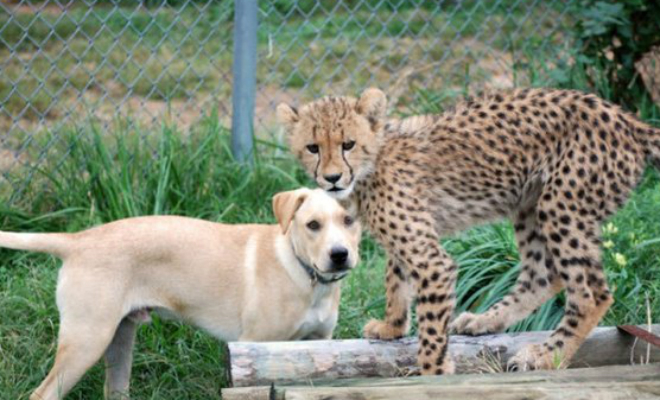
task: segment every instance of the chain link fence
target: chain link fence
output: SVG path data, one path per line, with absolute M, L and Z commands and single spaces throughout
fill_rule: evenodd
M 259 55 L 259 91 L 265 110 L 256 113 L 260 125 L 265 128 L 271 127 L 272 117 L 268 111 L 278 100 L 301 101 L 322 94 L 355 94 L 364 87 L 374 85 L 386 90 L 394 107 L 404 112 L 415 112 L 410 107 L 426 90 L 435 92 L 436 96 L 447 97 L 482 89 L 510 87 L 530 83 L 530 62 L 533 57 L 552 59 L 568 40 L 572 22 L 569 12 L 578 1 L 497 0 L 493 1 L 465 0 L 442 1 L 364 0 L 352 1 L 291 2 L 284 6 L 279 2 L 264 2 L 260 30 L 263 43 Z
M 81 0 L 0 0 L 0 185 L 8 185 L 10 174 L 29 177 L 47 157 L 66 157 L 51 151 L 62 131 L 86 124 L 94 124 L 110 134 L 119 126 L 130 126 L 138 134 L 147 136 L 166 123 L 176 125 L 183 133 L 207 115 L 217 116 L 225 127 L 231 127 L 234 44 L 235 3 L 231 0 L 204 1 L 200 0 Z M 274 117 L 275 105 L 282 101 L 297 103 L 325 94 L 353 94 L 372 84 L 388 91 L 394 110 L 411 114 L 419 104 L 440 102 L 479 89 L 510 87 L 531 83 L 562 49 L 569 38 L 571 11 L 577 0 L 433 0 L 298 0 L 259 0 L 258 5 L 257 47 L 238 49 L 257 53 L 254 135 L 281 141 Z M 10 188 L 9 195 L 21 188 Z

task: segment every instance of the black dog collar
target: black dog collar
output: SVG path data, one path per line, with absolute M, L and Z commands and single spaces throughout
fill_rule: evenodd
M 296 258 L 299 263 L 303 268 L 310 278 L 312 282 L 312 285 L 315 285 L 317 282 L 325 285 L 333 283 L 338 281 L 342 279 L 348 275 L 348 273 L 338 275 L 330 279 L 325 278 L 317 272 L 314 268 L 303 261 L 294 251 Z

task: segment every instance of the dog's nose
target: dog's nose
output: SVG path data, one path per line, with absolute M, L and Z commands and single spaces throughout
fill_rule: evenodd
M 338 265 L 345 264 L 348 258 L 348 251 L 346 248 L 338 246 L 339 247 L 333 247 L 331 250 L 330 254 L 330 258 L 334 264 Z
M 339 181 L 342 175 L 341 173 L 338 174 L 324 175 L 324 179 L 330 183 L 334 184 Z

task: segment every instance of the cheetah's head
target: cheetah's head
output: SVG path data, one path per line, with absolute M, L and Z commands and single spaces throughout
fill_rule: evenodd
M 336 198 L 342 199 L 351 194 L 356 182 L 362 180 L 373 170 L 381 141 L 381 131 L 384 124 L 387 100 L 385 94 L 377 89 L 371 88 L 364 91 L 358 99 L 350 97 L 326 97 L 304 105 L 298 110 L 284 103 L 280 104 L 277 108 L 278 119 L 288 132 L 290 148 L 310 175 L 314 177 L 318 185 Z

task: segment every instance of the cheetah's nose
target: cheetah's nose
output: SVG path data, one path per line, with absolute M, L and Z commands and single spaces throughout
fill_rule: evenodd
M 324 179 L 330 183 L 334 184 L 339 181 L 342 175 L 341 173 L 338 174 L 324 175 Z

